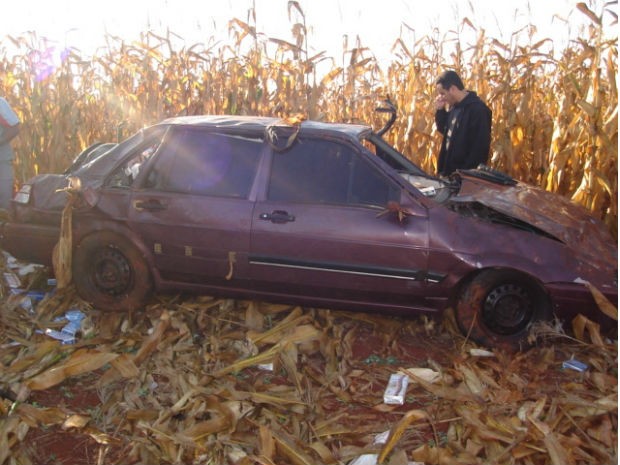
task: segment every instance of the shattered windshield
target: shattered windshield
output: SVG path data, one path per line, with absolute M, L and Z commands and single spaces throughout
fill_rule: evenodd
M 87 173 L 87 177 L 94 178 L 102 177 L 108 175 L 113 167 L 116 167 L 121 160 L 127 156 L 127 154 L 143 143 L 145 139 L 155 137 L 162 137 L 167 126 L 158 125 L 141 130 L 135 134 L 119 144 L 112 150 L 99 154 L 99 156 L 91 160 L 87 163 L 79 167 L 76 171 L 76 175 L 80 176 Z
M 391 146 L 376 134 L 372 133 L 363 138 L 362 142 L 365 147 L 397 171 L 405 179 L 425 196 L 439 202 L 443 202 L 449 198 L 454 190 L 454 186 L 446 181 L 427 173 Z

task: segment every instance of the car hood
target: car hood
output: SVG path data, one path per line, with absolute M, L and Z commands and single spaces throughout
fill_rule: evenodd
M 604 223 L 593 217 L 581 206 L 560 195 L 551 193 L 539 188 L 519 182 L 512 185 L 505 185 L 477 178 L 460 172 L 461 187 L 458 195 L 451 200 L 459 202 L 476 202 L 509 216 L 529 224 L 561 241 L 581 256 L 588 257 L 590 262 L 595 263 L 602 262 L 617 269 L 617 248 L 616 241 Z

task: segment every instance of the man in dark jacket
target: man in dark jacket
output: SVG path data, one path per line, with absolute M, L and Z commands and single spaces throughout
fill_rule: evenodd
M 435 121 L 437 129 L 443 134 L 443 138 L 438 161 L 438 174 L 442 176 L 448 176 L 456 170 L 476 168 L 480 164 L 486 164 L 489 156 L 491 135 L 492 113 L 486 104 L 472 91 L 465 90 L 462 80 L 455 71 L 444 71 L 436 81 L 437 95 Z

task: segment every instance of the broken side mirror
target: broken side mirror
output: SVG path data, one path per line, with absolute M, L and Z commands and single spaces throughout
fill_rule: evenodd
M 408 216 L 413 216 L 413 213 L 399 203 L 395 201 L 389 201 L 385 209 L 376 215 L 377 219 L 378 218 L 388 215 L 395 215 L 398 219 L 400 223 L 403 223 Z

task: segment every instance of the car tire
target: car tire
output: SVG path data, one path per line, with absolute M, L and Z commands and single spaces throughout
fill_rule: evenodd
M 77 291 L 80 296 L 96 308 L 103 311 L 126 311 L 143 307 L 152 291 L 153 287 L 151 274 L 147 263 L 142 253 L 127 239 L 119 234 L 111 232 L 95 232 L 83 238 L 77 246 L 74 252 L 73 263 L 73 280 Z
M 549 319 L 551 314 L 549 299 L 540 285 L 527 275 L 510 270 L 491 269 L 483 271 L 473 278 L 460 294 L 456 307 L 456 319 L 461 331 L 472 340 L 485 346 L 513 350 L 517 350 L 527 346 L 526 338 L 531 324 L 536 321 Z

